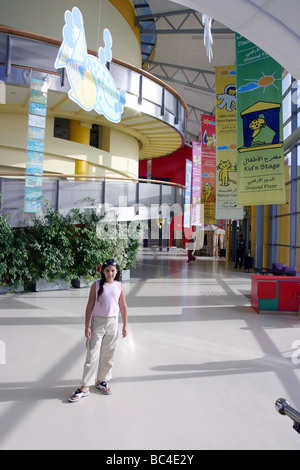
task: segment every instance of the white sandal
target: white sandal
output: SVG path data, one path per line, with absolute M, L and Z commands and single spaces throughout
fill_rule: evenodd
M 111 389 L 108 386 L 106 382 L 101 382 L 100 384 L 96 384 L 96 388 L 100 390 L 103 394 L 108 395 L 112 393 Z
M 90 394 L 89 390 L 88 392 L 84 392 L 80 389 L 77 389 L 73 394 L 68 400 L 71 402 L 75 402 L 79 401 L 82 397 L 85 397 L 89 395 Z

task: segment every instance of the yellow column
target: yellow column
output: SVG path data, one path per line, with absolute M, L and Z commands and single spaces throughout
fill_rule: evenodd
M 82 175 L 89 175 L 89 163 L 85 161 L 81 160 L 76 160 L 75 163 L 75 174 Z M 88 178 L 77 178 L 75 179 L 81 180 L 85 180 Z
M 69 139 L 72 141 L 83 144 L 89 146 L 90 142 L 90 128 L 81 124 L 80 121 L 72 120 L 71 119 L 69 129 Z M 85 175 L 89 175 L 89 163 L 84 160 L 75 160 L 75 174 Z M 86 178 L 75 178 L 81 180 Z

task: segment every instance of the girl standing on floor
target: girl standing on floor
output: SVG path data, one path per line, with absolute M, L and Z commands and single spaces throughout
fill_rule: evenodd
M 96 386 L 103 394 L 107 395 L 112 392 L 107 383 L 112 377 L 113 358 L 117 343 L 118 331 L 118 316 L 120 308 L 123 321 L 122 335 L 124 339 L 127 335 L 127 307 L 125 298 L 124 287 L 119 280 L 120 276 L 119 267 L 115 260 L 109 259 L 103 263 L 101 270 L 101 280 L 93 283 L 90 290 L 89 298 L 86 309 L 85 330 L 85 335 L 87 339 L 87 353 L 81 385 L 68 400 L 71 402 L 76 402 L 89 395 L 89 387 L 95 383 L 95 377 L 97 372 L 97 377 Z

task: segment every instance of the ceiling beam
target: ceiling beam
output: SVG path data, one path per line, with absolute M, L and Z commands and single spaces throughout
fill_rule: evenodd
M 204 27 L 202 21 L 202 14 L 190 9 L 152 14 L 142 15 L 135 16 L 135 23 L 142 34 L 194 34 L 204 34 Z M 223 27 L 221 28 L 212 28 L 211 31 L 213 35 L 222 34 L 235 34 L 230 29 Z M 192 18 L 195 23 L 195 27 L 184 27 L 185 23 Z M 176 17 L 178 22 L 178 17 L 182 16 L 182 21 L 178 24 L 174 24 L 173 18 Z M 164 23 L 164 27 L 160 27 L 160 23 Z M 167 29 L 165 26 L 166 24 L 170 26 Z
M 173 64 L 169 64 L 161 62 L 151 61 L 152 62 L 147 61 L 143 64 L 150 67 L 146 70 L 164 81 L 167 80 L 171 82 L 194 88 L 200 91 L 204 91 L 215 95 L 214 85 L 210 86 L 208 81 L 205 75 L 215 75 L 215 71 L 210 71 L 189 67 L 181 66 Z M 182 72 L 186 80 L 179 80 L 175 78 L 175 77 L 178 72 Z M 206 86 L 197 85 L 196 81 L 200 77 L 202 77 L 206 84 Z M 196 75 L 192 78 L 188 78 L 188 72 L 192 72 Z M 170 74 L 166 69 L 167 67 L 175 70 Z M 159 70 L 160 73 L 156 72 Z
M 215 75 L 215 71 L 211 70 L 195 68 L 196 67 L 180 66 L 180 67 L 177 65 L 163 62 L 153 61 L 150 61 L 145 63 L 145 64 L 163 66 L 169 67 L 180 68 L 188 71 L 197 72 L 201 72 L 199 73 L 206 74 Z

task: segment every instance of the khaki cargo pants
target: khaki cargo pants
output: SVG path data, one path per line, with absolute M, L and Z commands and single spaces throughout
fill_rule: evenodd
M 113 358 L 117 343 L 118 335 L 118 317 L 101 317 L 93 316 L 91 326 L 92 334 L 91 339 L 87 340 L 87 353 L 83 373 L 81 386 L 88 386 L 95 385 L 96 381 L 103 382 L 103 381 L 108 382 L 112 377 Z

